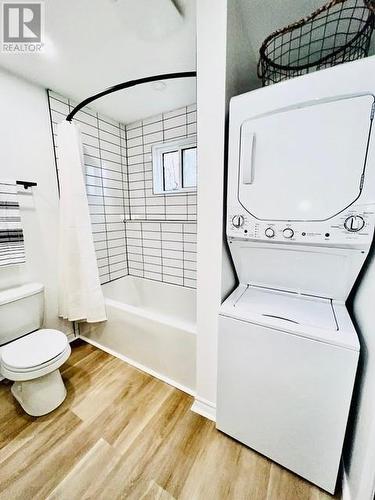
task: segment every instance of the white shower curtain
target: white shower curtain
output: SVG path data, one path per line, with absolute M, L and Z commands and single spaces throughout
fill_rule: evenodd
M 64 121 L 58 125 L 57 132 L 59 167 L 60 193 L 59 261 L 59 316 L 72 321 L 81 320 L 89 322 L 97 322 L 106 320 L 105 304 L 100 282 L 91 227 L 90 217 L 84 179 L 83 149 L 79 130 L 75 124 Z

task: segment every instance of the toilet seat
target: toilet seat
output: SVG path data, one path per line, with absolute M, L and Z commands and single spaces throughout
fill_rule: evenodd
M 71 352 L 70 346 L 65 334 L 57 330 L 49 329 L 43 329 L 34 332 L 8 344 L 1 349 L 1 371 L 3 375 L 10 380 L 16 381 L 23 380 L 31 380 L 47 374 L 59 368 L 68 358 Z
M 44 363 L 32 367 L 22 368 L 17 368 L 11 365 L 10 365 L 2 360 L 1 365 L 2 367 L 15 373 L 29 373 L 34 371 L 37 369 L 43 369 L 48 367 L 55 363 L 60 361 L 63 357 L 65 357 L 66 352 L 69 350 L 69 344 L 64 350 L 64 351 L 57 356 L 56 356 L 52 359 L 47 361 Z

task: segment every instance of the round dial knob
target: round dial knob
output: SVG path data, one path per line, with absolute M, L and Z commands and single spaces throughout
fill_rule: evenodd
M 354 216 L 350 216 L 345 220 L 344 225 L 345 229 L 351 232 L 355 232 L 360 231 L 365 225 L 365 223 L 364 218 L 358 215 L 352 215 Z
M 284 237 L 289 239 L 293 237 L 294 236 L 294 232 L 292 228 L 285 228 L 283 231 L 283 235 Z
M 244 217 L 241 215 L 235 215 L 232 219 L 232 225 L 237 228 L 240 228 L 244 223 Z
M 266 228 L 265 232 L 265 236 L 269 238 L 273 238 L 275 236 L 275 232 L 273 228 L 269 227 L 267 228 Z

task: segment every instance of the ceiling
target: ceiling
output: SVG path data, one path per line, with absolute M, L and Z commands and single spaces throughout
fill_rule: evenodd
M 79 101 L 108 87 L 129 80 L 159 74 L 195 70 L 195 0 L 47 0 L 45 4 L 45 23 L 46 49 L 44 54 L 34 55 L 12 55 L 0 53 L 0 66 L 33 82 Z M 151 84 L 114 94 L 95 102 L 95 109 L 110 117 L 126 123 L 164 111 L 195 102 L 195 78 L 166 82 L 165 90 L 160 90 Z
M 11 55 L 0 53 L 0 66 L 31 81 L 79 101 L 112 85 L 132 79 L 163 73 L 194 70 L 196 66 L 195 0 L 47 0 L 46 4 L 46 52 L 42 55 Z M 245 45 L 246 62 L 247 88 L 259 87 L 259 81 L 256 76 L 256 66 L 259 48 L 264 38 L 273 31 L 307 15 L 324 3 L 324 0 L 229 0 L 235 3 Z M 181 80 L 165 81 L 165 85 L 148 84 L 113 94 L 97 101 L 92 106 L 110 117 L 126 123 L 195 102 L 195 78 Z M 212 16 L 215 11 L 213 2 Z

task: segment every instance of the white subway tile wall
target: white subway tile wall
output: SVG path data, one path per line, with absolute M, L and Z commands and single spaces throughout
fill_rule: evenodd
M 126 226 L 129 274 L 137 276 L 194 288 L 196 287 L 196 223 L 174 222 L 127 221 Z
M 79 125 L 82 133 L 87 192 L 94 240 L 101 282 L 105 283 L 129 274 L 141 277 L 175 284 L 192 288 L 196 288 L 196 193 L 183 193 L 172 195 L 154 195 L 152 187 L 151 145 L 179 138 L 196 137 L 196 104 L 124 126 L 87 108 L 79 112 L 74 119 Z M 56 125 L 65 119 L 76 103 L 52 91 L 48 91 L 53 136 L 58 172 L 58 153 Z
M 152 145 L 190 137 L 196 138 L 196 104 L 185 107 L 130 124 L 126 125 L 129 191 L 131 220 L 163 220 L 196 221 L 197 200 L 195 192 L 163 195 L 153 195 L 152 166 Z

